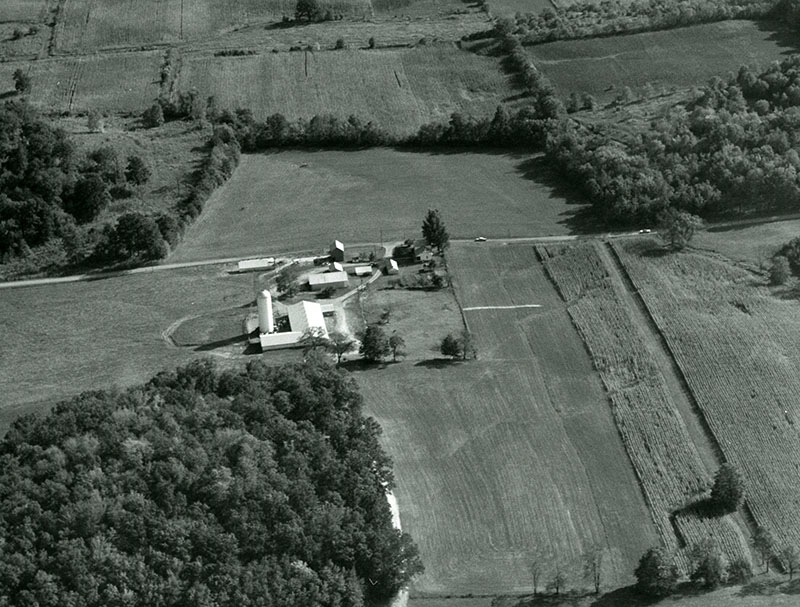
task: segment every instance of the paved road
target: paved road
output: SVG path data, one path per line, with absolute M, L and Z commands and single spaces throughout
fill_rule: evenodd
M 89 273 L 69 276 L 4 282 L 0 283 L 0 289 L 29 287 L 86 281 L 125 276 L 142 273 L 156 272 L 195 267 L 230 264 L 246 259 L 268 256 L 255 254 L 245 257 L 217 258 L 188 262 L 163 264 L 118 271 Z M 608 239 L 633 236 L 640 233 L 636 231 L 630 232 L 596 233 L 598 234 L 501 238 L 490 239 L 494 243 L 522 243 L 526 242 L 537 243 L 559 242 L 592 239 Z M 752 219 L 736 220 L 707 224 L 707 229 L 714 231 L 723 229 L 800 219 L 800 214 L 789 214 Z M 307 255 L 308 251 L 279 254 L 270 253 L 269 256 L 281 258 L 294 258 L 299 255 Z M 348 244 L 349 248 L 365 248 L 385 245 L 372 242 Z M 451 242 L 459 243 L 472 242 L 474 239 L 452 239 Z

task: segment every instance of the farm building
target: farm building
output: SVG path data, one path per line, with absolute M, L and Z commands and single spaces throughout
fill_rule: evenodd
M 372 274 L 372 267 L 367 265 L 359 266 L 351 265 L 346 268 L 346 270 L 349 274 L 353 274 L 357 277 L 364 277 L 368 276 Z
M 328 271 L 331 272 L 340 272 L 344 271 L 344 267 L 343 267 L 342 263 L 341 263 L 337 261 L 333 261 L 329 264 Z
M 397 261 L 390 258 L 384 260 L 383 268 L 384 272 L 388 275 L 394 275 L 399 273 L 399 267 Z
M 302 301 L 287 307 L 290 328 L 289 332 L 269 333 L 260 333 L 259 338 L 262 351 L 291 347 L 298 347 L 300 341 L 309 329 L 317 330 L 320 336 L 327 337 L 328 335 L 321 306 L 317 302 Z M 259 320 L 261 321 L 262 310 L 259 306 Z M 259 304 L 263 301 L 259 295 Z
M 414 240 L 408 239 L 401 245 L 394 248 L 393 256 L 404 263 L 411 263 L 428 261 L 432 258 L 432 254 L 424 239 L 418 239 Z
M 349 282 L 348 276 L 345 271 L 336 271 L 334 272 L 330 272 L 310 274 L 308 279 L 311 290 L 316 291 L 320 291 L 329 287 L 338 288 L 348 286 Z
M 332 261 L 337 262 L 343 262 L 345 255 L 344 247 L 343 243 L 335 239 L 331 246 L 330 251 L 330 257 Z
M 264 270 L 273 269 L 275 266 L 275 257 L 269 257 L 267 258 L 263 258 L 242 260 L 237 263 L 237 272 L 244 272 Z

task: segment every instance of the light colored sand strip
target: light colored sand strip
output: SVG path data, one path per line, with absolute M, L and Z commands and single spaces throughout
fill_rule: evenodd
M 387 500 L 389 503 L 392 515 L 392 521 L 393 525 L 396 529 L 401 530 L 399 511 L 397 500 L 393 493 L 390 490 L 387 494 Z M 402 588 L 391 602 L 389 607 L 407 607 L 409 596 L 409 592 L 408 588 Z
M 521 304 L 517 305 L 495 306 L 478 306 L 466 307 L 462 308 L 463 311 L 484 310 L 510 309 L 527 308 L 538 308 L 542 306 L 539 304 Z

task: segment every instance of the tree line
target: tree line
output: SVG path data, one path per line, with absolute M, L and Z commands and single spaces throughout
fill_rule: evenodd
M 241 370 L 222 371 L 202 359 L 174 371 L 160 373 L 147 383 L 129 390 L 88 392 L 59 404 L 47 416 L 24 416 L 16 421 L 0 444 L 0 605 L 59 607 L 64 605 L 237 606 L 242 605 L 360 607 L 367 601 L 391 597 L 422 568 L 412 538 L 394 528 L 386 493 L 393 485 L 391 462 L 377 441 L 381 430 L 375 419 L 365 417 L 355 383 L 331 367 L 318 362 L 270 367 L 257 360 Z
M 517 13 L 513 20 L 508 19 L 522 43 L 526 46 L 561 40 L 617 35 L 662 30 L 733 19 L 756 19 L 773 18 L 779 15 L 784 3 L 777 0 L 680 0 L 667 2 L 663 0 L 606 0 L 602 2 L 585 1 L 559 6 L 558 10 L 547 8 L 537 13 Z

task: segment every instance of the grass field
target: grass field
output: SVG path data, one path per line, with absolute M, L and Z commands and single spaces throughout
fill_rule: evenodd
M 500 593 L 531 589 L 528 562 L 537 551 L 544 562 L 543 580 L 552 574 L 553 563 L 560 561 L 576 587 L 582 587 L 580 555 L 597 543 L 606 550 L 609 586 L 628 583 L 637 558 L 658 538 L 613 421 L 602 386 L 560 300 L 529 246 L 458 244 L 449 253 L 449 266 L 479 352 L 478 360 L 461 363 L 436 362 L 428 349 L 409 351 L 409 360 L 380 369 L 355 372 L 369 410 L 384 428 L 384 443 L 394 460 L 401 523 L 417 540 L 427 572 L 413 584 L 412 595 Z M 453 315 L 452 324 L 461 322 L 457 312 L 420 301 L 418 325 L 444 325 L 428 316 Z M 469 310 L 475 306 L 532 303 L 542 304 L 541 309 Z M 385 329 L 393 331 L 394 314 Z M 428 604 L 421 598 L 413 606 Z
M 800 528 L 795 513 L 800 500 L 800 468 L 794 463 L 800 451 L 798 395 L 800 391 L 800 307 L 792 291 L 771 290 L 764 286 L 764 279 L 717 259 L 695 253 L 660 256 L 654 255 L 652 245 L 642 244 L 617 247 L 634 281 L 666 339 L 725 457 L 741 471 L 745 479 L 748 505 L 758 523 L 767 527 L 781 544 L 800 545 Z
M 57 27 L 57 47 L 59 51 L 90 50 L 107 47 L 134 46 L 158 43 L 172 43 L 204 37 L 235 27 L 256 23 L 263 24 L 287 16 L 293 16 L 296 2 L 292 0 L 199 0 L 184 3 L 180 0 L 138 0 L 134 3 L 127 0 L 70 0 L 66 5 L 63 16 Z M 321 5 L 326 8 L 330 7 L 335 13 L 355 17 L 365 17 L 372 14 L 369 0 L 322 0 Z
M 289 118 L 310 118 L 316 114 L 325 113 L 346 117 L 352 114 L 365 121 L 372 120 L 387 130 L 400 134 L 413 132 L 424 123 L 449 117 L 450 112 L 459 111 L 474 114 L 489 114 L 507 97 L 514 94 L 496 60 L 461 51 L 450 45 L 394 50 L 358 50 L 311 53 L 273 53 L 244 57 L 218 57 L 199 55 L 185 57 L 178 83 L 180 90 L 198 89 L 202 96 L 214 95 L 222 107 L 251 109 L 259 119 L 279 111 Z
M 133 384 L 147 379 L 161 369 L 187 362 L 202 352 L 169 346 L 161 334 L 179 319 L 250 304 L 254 300 L 250 276 L 230 276 L 209 268 L 198 268 L 58 285 L 4 290 L 0 296 L 0 331 L 4 338 L 0 353 L 0 435 L 4 434 L 13 418 L 24 412 L 41 409 L 57 400 L 86 390 Z
M 781 247 L 800 234 L 800 220 L 767 221 L 762 224 L 720 227 L 704 230 L 697 233 L 692 241 L 692 246 L 707 249 L 711 249 L 735 261 L 748 263 L 759 266 L 768 264 L 773 256 Z
M 489 5 L 492 14 L 501 17 L 512 17 L 518 13 L 539 13 L 546 9 L 554 10 L 556 3 L 549 0 L 492 0 Z
M 4 0 L 0 6 L 0 22 L 26 22 L 31 23 L 43 21 L 46 15 L 48 0 Z
M 548 77 L 562 94 L 567 95 L 572 92 L 589 93 L 604 101 L 615 98 L 626 85 L 637 91 L 649 83 L 658 90 L 662 88 L 701 86 L 714 76 L 725 77 L 728 72 L 735 72 L 743 64 L 756 64 L 764 66 L 798 49 L 791 36 L 760 23 L 748 21 L 728 21 L 657 32 L 581 40 L 556 42 L 529 47 L 529 53 L 533 61 Z
M 162 52 L 145 52 L 141 53 L 121 53 L 43 60 L 27 63 L 0 63 L 0 79 L 10 91 L 13 86 L 12 74 L 18 67 L 30 73 L 32 84 L 30 100 L 43 110 L 55 112 L 84 112 L 90 109 L 116 113 L 134 112 L 139 113 L 152 104 L 158 94 L 158 82 L 159 68 L 162 58 Z
M 647 339 L 646 328 L 641 326 L 622 291 L 623 285 L 613 278 L 599 242 L 578 245 L 538 247 L 549 273 L 564 298 L 569 304 L 569 313 L 585 341 L 613 404 L 615 419 L 646 496 L 664 545 L 675 551 L 711 536 L 731 558 L 741 555 L 750 558 L 745 534 L 731 517 L 715 518 L 700 517 L 684 507 L 701 498 L 709 486 L 711 470 L 705 465 L 678 409 L 677 400 L 681 395 L 671 390 L 665 375 L 667 371 L 659 366 L 657 350 Z
M 384 241 L 396 241 L 419 235 L 422 218 L 428 208 L 439 208 L 452 238 L 496 237 L 564 234 L 570 232 L 569 219 L 583 205 L 571 205 L 548 186 L 529 178 L 547 174 L 530 157 L 501 153 L 417 153 L 374 148 L 367 151 L 284 152 L 276 154 L 245 156 L 230 181 L 213 195 L 200 218 L 190 228 L 171 260 L 182 261 L 306 250 L 318 251 L 328 246 L 333 237 L 347 243 Z

